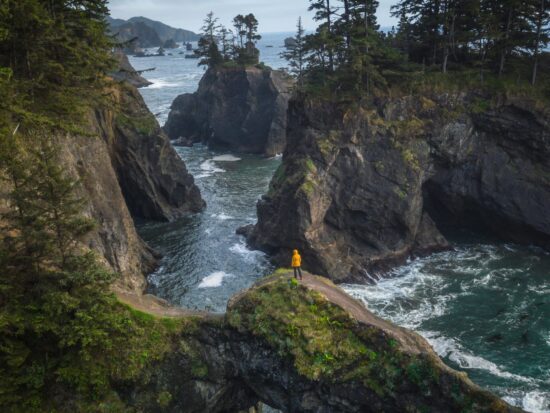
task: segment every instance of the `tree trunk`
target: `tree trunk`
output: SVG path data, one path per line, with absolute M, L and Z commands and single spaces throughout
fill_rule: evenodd
M 369 53 L 369 47 L 367 41 L 369 34 L 369 24 L 368 17 L 369 19 L 368 10 L 368 4 L 369 0 L 365 0 L 364 4 L 365 6 L 365 52 L 368 53 Z
M 532 74 L 531 85 L 535 86 L 537 78 L 538 65 L 539 59 L 540 44 L 542 32 L 543 20 L 545 12 L 545 0 L 541 0 L 541 7 L 539 13 L 540 13 L 537 20 L 537 29 L 535 41 L 534 54 L 534 60 Z
M 501 56 L 500 61 L 498 76 L 501 77 L 504 71 L 505 65 L 505 61 L 508 50 L 508 41 L 509 39 L 511 26 L 512 22 L 513 8 L 510 8 L 508 11 L 505 33 L 504 42 L 501 52 Z
M 332 36 L 332 29 L 331 14 L 332 14 L 330 6 L 330 0 L 326 0 L 327 25 L 327 27 L 329 38 L 329 42 L 331 38 Z M 332 47 L 333 46 L 329 45 L 328 50 L 328 54 L 330 70 L 331 72 L 334 71 L 334 60 Z
M 432 53 L 431 64 L 435 65 L 437 62 L 438 40 L 440 13 L 441 4 L 440 0 L 436 0 L 434 3 L 433 16 L 432 39 L 432 46 L 433 48 Z
M 449 54 L 449 41 L 451 30 L 449 26 L 449 9 L 448 0 L 444 1 L 444 8 L 443 12 L 444 20 L 444 33 L 443 31 L 444 39 L 443 60 L 442 67 L 442 71 L 445 75 L 447 72 L 447 66 Z
M 344 14 L 343 18 L 345 23 L 345 34 L 346 48 L 349 54 L 349 52 L 351 47 L 350 22 L 349 0 L 343 0 L 344 8 Z

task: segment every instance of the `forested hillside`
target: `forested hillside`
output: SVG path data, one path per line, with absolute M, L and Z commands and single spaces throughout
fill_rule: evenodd
M 112 41 L 106 34 L 107 1 L 101 0 L 12 0 L 0 2 L 0 355 L 0 408 L 1 412 L 88 411 L 124 411 L 125 407 L 112 391 L 112 383 L 137 377 L 148 363 L 166 350 L 167 342 L 161 338 L 178 325 L 164 325 L 151 318 L 144 318 L 119 303 L 111 292 L 111 285 L 121 278 L 107 267 L 96 253 L 84 248 L 86 238 L 100 223 L 88 218 L 92 200 L 83 197 L 82 183 L 69 174 L 66 153 L 81 145 L 94 150 L 90 155 L 96 162 L 104 158 L 98 131 L 90 128 L 90 115 L 108 109 L 116 112 L 120 86 L 108 78 L 107 73 L 114 68 L 111 57 Z M 75 166 L 83 177 L 90 172 L 85 164 L 76 162 Z M 114 234 L 109 248 L 115 249 L 123 234 Z M 105 182 L 94 176 L 96 188 Z M 105 210 L 103 220 L 116 213 Z M 115 221 L 113 231 L 125 223 Z M 126 129 L 132 127 L 130 118 L 126 118 Z
M 319 24 L 315 33 L 305 36 L 300 23 L 295 43 L 286 54 L 295 73 L 301 76 L 311 92 L 331 91 L 333 95 L 367 95 L 379 92 L 386 93 L 390 87 L 411 91 L 419 87 L 461 87 L 490 88 L 494 90 L 522 90 L 527 93 L 548 96 L 549 57 L 545 50 L 549 38 L 550 4 L 544 0 L 469 0 L 465 1 L 447 0 L 430 1 L 420 0 L 401 0 L 392 7 L 392 14 L 399 19 L 398 26 L 388 33 L 380 32 L 376 16 L 378 1 L 343 0 L 339 1 L 311 0 L 311 7 Z

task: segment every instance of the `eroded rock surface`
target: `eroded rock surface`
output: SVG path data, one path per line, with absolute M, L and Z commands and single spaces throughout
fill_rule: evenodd
M 146 283 L 144 275 L 154 268 L 156 261 L 155 253 L 141 240 L 134 226 L 134 218 L 162 220 L 171 220 L 188 213 L 200 211 L 205 205 L 193 180 L 154 117 L 148 110 L 137 89 L 125 82 L 111 89 L 114 102 L 112 109 L 97 110 L 89 115 L 89 136 L 67 135 L 59 137 L 60 159 L 66 169 L 82 181 L 82 196 L 89 200 L 86 213 L 98 223 L 97 227 L 87 240 L 88 246 L 98 252 L 108 266 L 121 275 L 114 288 L 139 293 L 145 289 Z
M 283 72 L 252 67 L 220 68 L 209 69 L 202 78 L 197 93 L 180 95 L 174 102 L 167 122 L 164 128 L 171 140 L 183 142 L 199 142 L 228 147 L 237 151 L 273 156 L 283 152 L 286 142 L 287 108 L 293 81 Z
M 429 97 L 410 97 L 380 100 L 365 109 L 345 109 L 329 104 L 293 101 L 289 110 L 288 143 L 281 168 L 276 172 L 269 191 L 258 204 L 258 222 L 247 238 L 251 244 L 270 253 L 277 264 L 287 266 L 291 250 L 297 248 L 302 251 L 306 268 L 339 281 L 364 281 L 376 277 L 377 270 L 386 270 L 410 257 L 449 248 L 449 244 L 439 229 L 451 225 L 470 226 L 476 230 L 487 230 L 508 240 L 536 244 L 550 249 L 550 133 L 548 108 L 536 108 L 532 103 L 515 100 L 493 103 L 470 96 L 441 95 Z
M 303 283 L 292 282 L 290 275 L 282 272 L 260 282 L 231 300 L 226 316 L 198 316 L 189 320 L 174 341 L 174 351 L 149 369 L 144 382 L 121 388 L 120 395 L 125 402 L 146 412 L 236 412 L 250 408 L 260 401 L 285 412 L 429 412 L 437 413 L 460 412 L 522 412 L 473 384 L 464 373 L 459 373 L 444 365 L 425 340 L 416 334 L 381 320 L 325 278 L 305 274 Z

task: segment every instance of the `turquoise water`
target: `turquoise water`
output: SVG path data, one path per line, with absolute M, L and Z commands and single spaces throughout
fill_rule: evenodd
M 550 413 L 550 254 L 538 249 L 501 243 L 481 238 L 455 238 L 455 251 L 437 254 L 407 264 L 374 286 L 346 285 L 345 289 L 377 314 L 418 332 L 428 339 L 440 356 L 452 367 L 465 371 L 477 383 L 497 393 L 510 402 L 531 412 Z M 205 212 L 169 224 L 148 223 L 139 227 L 143 238 L 165 255 L 157 272 L 150 276 L 151 291 L 178 305 L 221 312 L 232 295 L 273 270 L 264 254 L 247 249 L 242 239 L 234 233 L 237 227 L 256 221 L 255 203 L 267 189 L 269 181 L 281 160 L 212 150 L 200 145 L 191 148 L 176 148 L 193 174 L 208 204 Z M 156 71 L 143 74 L 155 84 L 141 91 L 148 105 L 162 123 L 166 120 L 171 102 L 179 93 L 194 92 L 203 73 L 194 60 L 184 59 L 176 49 L 171 56 L 150 58 L 130 59 L 137 69 L 156 67 Z M 259 44 L 263 61 L 274 67 L 284 67 L 284 62 L 278 57 L 286 34 L 267 34 Z
M 550 412 L 550 254 L 539 249 L 505 244 L 459 243 L 454 251 L 436 254 L 410 263 L 394 271 L 392 277 L 381 281 L 376 286 L 344 285 L 346 292 L 363 302 L 373 312 L 402 326 L 415 330 L 428 339 L 438 354 L 452 367 L 466 372 L 474 382 L 499 394 L 511 403 L 533 412 Z

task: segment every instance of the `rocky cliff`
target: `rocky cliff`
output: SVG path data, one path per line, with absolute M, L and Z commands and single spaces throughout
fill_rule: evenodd
M 138 72 L 134 69 L 129 60 L 126 54 L 121 51 L 116 51 L 113 56 L 117 63 L 118 69 L 110 74 L 111 77 L 117 81 L 121 82 L 123 81 L 127 82 L 133 86 L 137 88 L 145 87 L 153 84 L 147 80 Z
M 289 110 L 288 143 L 282 165 L 275 175 L 269 191 L 258 204 L 258 223 L 249 233 L 250 244 L 270 252 L 278 264 L 287 265 L 290 250 L 297 247 L 303 251 L 305 267 L 339 281 L 374 279 L 378 270 L 385 270 L 409 257 L 449 248 L 449 244 L 439 229 L 454 225 L 470 226 L 477 231 L 483 230 L 515 242 L 532 243 L 550 249 L 550 161 L 550 112 L 547 106 L 535 107 L 534 103 L 517 99 L 496 100 L 476 95 L 440 95 L 380 99 L 364 108 L 353 108 L 308 101 L 292 101 Z
M 173 103 L 169 117 L 164 129 L 170 138 L 185 144 L 202 141 L 211 145 L 225 146 L 238 151 L 261 154 L 272 156 L 283 152 L 286 142 L 286 117 L 289 97 L 293 82 L 284 72 L 250 67 L 209 69 L 202 78 L 197 93 L 180 95 Z
M 125 404 L 144 412 L 236 412 L 251 408 L 260 401 L 285 412 L 389 412 L 522 412 L 473 384 L 464 373 L 459 373 L 444 365 L 424 339 L 417 335 L 379 319 L 328 280 L 306 274 L 303 283 L 297 284 L 284 271 L 261 281 L 249 290 L 238 295 L 230 302 L 226 316 L 198 315 L 172 319 L 171 324 L 180 326 L 172 338 L 172 348 L 149 368 L 140 382 L 119 384 L 118 393 Z
M 115 288 L 134 291 L 140 295 L 145 287 L 145 274 L 155 266 L 154 254 L 139 237 L 135 228 L 133 218 L 141 218 L 161 220 L 170 220 L 187 213 L 199 211 L 205 206 L 200 194 L 184 164 L 172 147 L 153 116 L 148 110 L 137 90 L 126 82 L 112 87 L 113 108 L 90 112 L 86 137 L 73 134 L 58 137 L 61 150 L 60 160 L 69 172 L 82 181 L 82 195 L 89 200 L 87 214 L 97 222 L 97 228 L 87 240 L 88 245 L 100 254 L 111 268 L 122 275 Z

